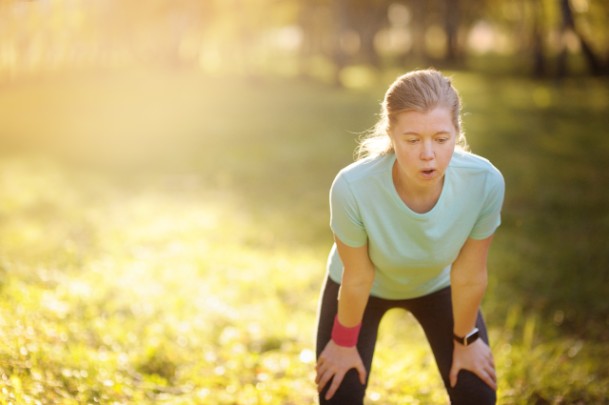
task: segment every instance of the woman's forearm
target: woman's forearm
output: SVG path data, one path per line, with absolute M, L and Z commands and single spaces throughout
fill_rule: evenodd
M 471 332 L 475 325 L 478 312 L 484 295 L 486 290 L 488 279 L 487 264 L 487 257 L 490 246 L 492 240 L 492 236 L 482 240 L 468 239 L 451 269 L 451 281 L 452 299 L 454 322 L 453 330 L 456 335 L 463 336 Z
M 373 278 L 353 280 L 345 275 L 341 284 L 338 299 L 338 318 L 340 323 L 348 327 L 354 326 L 360 323 L 362 319 L 364 310 L 366 306 L 372 285 Z
M 356 248 L 348 246 L 341 242 L 339 238 L 335 236 L 336 245 L 344 268 L 338 299 L 338 319 L 341 324 L 347 327 L 352 327 L 357 325 L 361 322 L 375 276 L 375 268 L 369 257 L 367 244 Z
M 475 325 L 477 316 L 487 285 L 487 280 L 486 278 L 468 282 L 455 280 L 451 282 L 454 325 L 453 330 L 456 335 L 463 336 L 471 332 Z

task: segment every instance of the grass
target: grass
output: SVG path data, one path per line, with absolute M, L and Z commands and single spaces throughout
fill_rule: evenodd
M 4 146 L 0 168 L 0 404 L 314 404 L 314 334 L 317 299 L 331 238 L 328 227 L 327 190 L 337 170 L 351 161 L 356 135 L 372 125 L 386 82 L 354 91 L 332 89 L 319 84 L 274 79 L 236 80 L 202 77 L 195 72 L 141 71 L 75 75 L 5 84 L 0 97 L 0 134 Z M 496 237 L 490 260 L 490 286 L 484 306 L 500 379 L 499 399 L 501 404 L 606 404 L 609 391 L 608 343 L 609 308 L 604 296 L 608 282 L 609 194 L 606 167 L 609 143 L 604 135 L 609 99 L 609 83 L 592 78 L 558 83 L 457 72 L 454 77 L 465 101 L 465 125 L 472 150 L 489 158 L 503 171 L 508 186 L 502 226 Z M 403 312 L 392 312 L 384 319 L 367 401 L 371 404 L 445 404 L 446 397 L 422 333 L 415 321 Z

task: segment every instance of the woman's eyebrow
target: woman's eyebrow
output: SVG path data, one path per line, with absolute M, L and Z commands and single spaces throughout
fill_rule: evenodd
M 415 131 L 407 131 L 400 134 L 406 136 L 408 135 L 415 136 L 421 136 L 421 134 Z M 432 136 L 443 135 L 451 134 L 449 130 L 441 130 L 432 134 Z

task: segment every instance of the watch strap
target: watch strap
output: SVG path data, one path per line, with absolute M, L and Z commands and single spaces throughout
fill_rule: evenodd
M 467 346 L 471 344 L 477 340 L 480 336 L 478 328 L 475 328 L 465 336 L 463 337 L 457 336 L 459 335 L 453 334 L 453 339 L 462 345 Z

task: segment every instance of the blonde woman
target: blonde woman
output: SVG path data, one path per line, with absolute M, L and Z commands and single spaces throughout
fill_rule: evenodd
M 321 404 L 362 404 L 364 398 L 381 318 L 390 308 L 403 308 L 411 312 L 421 325 L 429 343 L 452 404 L 495 404 L 496 373 L 480 306 L 487 284 L 487 257 L 494 233 L 499 225 L 505 185 L 502 175 L 488 160 L 468 152 L 461 129 L 461 100 L 450 80 L 435 69 L 413 71 L 400 77 L 389 87 L 382 104 L 381 117 L 373 133 L 359 145 L 359 159 L 339 172 L 330 189 L 331 226 L 335 241 L 328 259 L 328 275 L 321 295 L 317 341 L 317 384 Z

